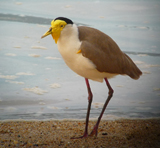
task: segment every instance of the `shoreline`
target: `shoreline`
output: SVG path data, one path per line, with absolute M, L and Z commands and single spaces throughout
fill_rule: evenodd
M 85 120 L 70 120 L 66 119 L 60 120 L 50 120 L 44 121 L 40 120 L 32 121 L 27 120 L 19 121 L 0 121 L 0 146 L 3 147 L 62 147 L 119 147 L 152 147 L 156 148 L 160 147 L 160 118 L 156 118 L 152 119 L 127 119 L 105 120 L 101 120 L 98 131 L 98 137 L 89 137 L 81 139 L 71 139 L 71 137 L 82 136 L 84 131 L 85 125 Z M 89 133 L 90 133 L 96 121 L 91 119 L 89 123 Z
M 71 118 L 66 118 L 60 119 L 50 118 L 48 119 L 4 119 L 0 120 L 0 123 L 5 122 L 38 122 L 42 121 L 40 122 L 55 121 L 62 121 L 60 122 L 69 121 L 80 121 L 85 122 L 85 118 L 81 119 Z M 117 121 L 125 120 L 129 120 L 127 121 L 132 120 L 160 120 L 160 117 L 155 117 L 137 118 L 139 117 L 135 118 L 129 117 L 125 118 L 121 117 L 117 118 L 119 117 L 115 118 L 108 118 L 108 120 L 105 116 L 104 118 L 103 116 L 102 121 L 107 121 L 105 122 L 110 121 L 115 121 L 119 120 Z M 98 117 L 96 118 L 89 118 L 89 122 L 90 121 L 96 122 L 98 118 Z

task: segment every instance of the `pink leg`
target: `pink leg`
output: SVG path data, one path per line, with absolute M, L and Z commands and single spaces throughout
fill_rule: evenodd
M 108 97 L 104 105 L 100 115 L 97 122 L 94 127 L 90 135 L 91 136 L 93 136 L 95 134 L 96 137 L 98 133 L 98 127 L 104 112 L 109 102 L 113 95 L 113 91 L 114 92 L 107 79 L 108 78 L 104 78 L 104 79 L 106 82 L 106 84 L 109 90 Z
M 90 112 L 92 100 L 93 95 L 92 94 L 90 87 L 89 82 L 87 78 L 85 78 L 86 83 L 88 92 L 88 108 L 87 112 L 86 121 L 85 130 L 83 136 L 79 137 L 75 138 L 77 137 L 70 138 L 72 139 L 75 139 L 88 137 L 88 125 Z

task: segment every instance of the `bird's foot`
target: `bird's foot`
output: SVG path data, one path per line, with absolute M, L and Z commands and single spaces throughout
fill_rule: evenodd
M 77 137 L 71 137 L 71 139 L 78 139 L 87 138 L 89 136 L 91 136 L 91 137 L 95 135 L 97 138 L 98 131 L 98 127 L 99 126 L 95 125 L 91 133 L 90 134 L 91 135 L 88 135 L 88 133 L 85 132 L 83 136 Z
M 97 138 L 98 131 L 98 127 L 99 126 L 95 125 L 92 131 L 89 136 L 94 136 L 94 134 Z
M 88 133 L 85 132 L 83 136 L 77 137 L 71 137 L 71 139 L 78 139 L 87 138 L 88 137 Z
M 71 137 L 71 139 L 79 139 L 86 138 L 90 136 L 91 136 L 91 137 L 95 135 L 96 138 L 98 134 L 98 125 L 96 124 L 93 129 L 91 133 L 90 134 L 89 136 L 88 133 L 89 132 L 84 132 L 83 136 L 77 137 Z

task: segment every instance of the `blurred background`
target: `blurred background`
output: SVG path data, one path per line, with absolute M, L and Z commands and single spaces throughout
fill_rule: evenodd
M 57 48 L 57 46 L 51 36 L 49 36 L 41 40 L 41 36 L 49 29 L 51 21 L 57 17 L 61 16 L 69 18 L 78 25 L 83 25 L 96 28 L 113 38 L 119 46 L 121 50 L 130 56 L 143 73 L 139 80 L 134 80 L 127 76 L 118 76 L 109 80 L 111 85 L 114 90 L 114 95 L 109 104 L 105 112 L 103 119 L 132 118 L 149 118 L 160 117 L 160 1 L 156 0 L 137 0 L 133 1 L 129 0 L 82 0 L 78 1 L 70 0 L 67 1 L 63 0 L 17 0 L 1 0 L 0 3 L 0 120 L 13 119 L 41 119 L 85 119 L 88 102 L 87 98 L 88 94 L 84 79 L 73 72 L 66 66 Z M 91 113 L 91 118 L 97 118 L 108 95 L 108 89 L 104 83 L 90 81 L 91 88 L 93 93 L 93 101 Z

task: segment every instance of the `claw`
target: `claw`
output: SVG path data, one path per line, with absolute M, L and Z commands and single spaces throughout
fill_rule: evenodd
M 77 55 L 78 54 L 82 52 L 81 49 L 77 51 Z
M 88 137 L 88 133 L 84 133 L 84 135 L 79 137 L 71 137 L 71 139 L 78 139 L 87 138 Z
M 98 127 L 99 126 L 95 125 L 92 131 L 89 136 L 94 136 L 94 134 L 97 138 L 98 132 Z

